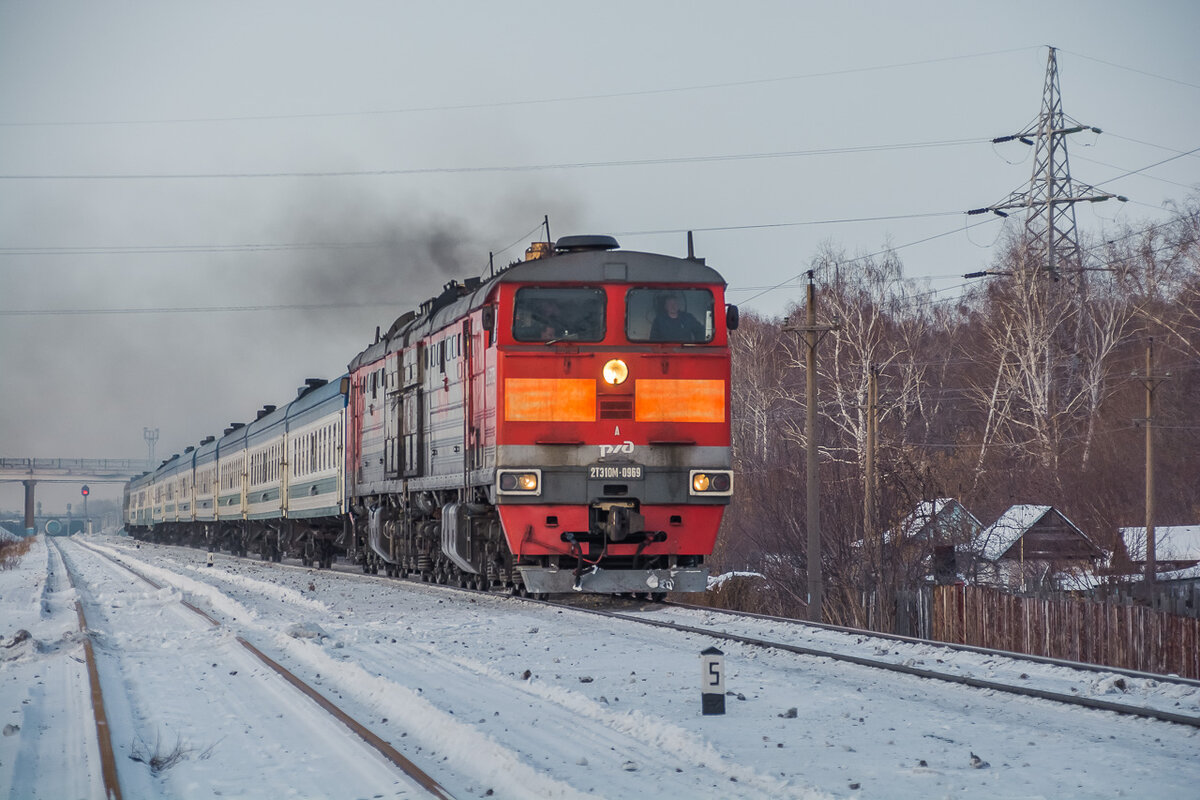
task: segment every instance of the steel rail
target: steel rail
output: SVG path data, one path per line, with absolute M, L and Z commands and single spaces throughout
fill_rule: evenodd
M 77 598 L 74 603 L 79 630 L 83 635 L 83 645 L 99 751 L 102 782 L 107 800 L 123 800 L 108 720 L 91 637 L 82 603 L 76 590 Z M 55 547 L 71 588 L 77 590 L 74 578 L 57 541 Z
M 1123 715 L 1147 718 L 1200 728 L 1200 717 L 1083 697 L 1048 690 L 1020 686 L 931 670 L 824 649 L 770 641 L 717 630 L 647 619 L 625 614 L 512 594 L 504 594 L 401 579 L 405 583 L 427 586 L 458 593 L 510 598 L 687 633 L 697 634 L 758 647 L 847 662 L 870 668 L 882 669 L 923 678 L 1116 713 Z M 1199 683 L 1188 679 L 1059 660 L 1027 655 L 870 632 L 796 620 L 698 606 L 694 608 L 718 612 L 733 616 L 744 616 L 850 632 L 855 634 L 936 646 L 943 646 L 1083 670 L 1121 674 L 1164 682 L 1193 686 Z M 397 581 L 347 570 L 338 574 L 384 582 Z
M 236 641 L 257 658 L 377 751 L 419 785 L 430 795 L 441 800 L 453 800 L 452 795 L 431 776 L 407 758 L 386 741 L 352 717 L 330 700 L 285 667 L 272 659 L 241 636 L 235 636 Z M 135 569 L 84 543 L 78 542 L 88 551 L 113 563 L 156 589 L 164 589 L 162 585 Z M 216 627 L 221 627 L 222 623 L 202 609 L 181 598 L 180 603 Z
M 667 600 L 663 605 L 675 608 L 723 614 L 734 617 L 742 617 L 869 637 L 916 645 L 935 646 L 951 650 L 982 655 L 998 656 L 1040 664 L 1093 672 L 1113 673 L 1129 677 L 1200 688 L 1200 680 L 1087 662 L 1081 662 L 952 642 L 912 637 L 811 621 L 676 602 Z
M 505 594 L 422 582 L 418 584 L 452 592 L 504 597 L 602 616 L 771 649 L 847 662 L 870 668 L 877 668 L 923 678 L 1121 714 L 1147 718 L 1200 728 L 1200 717 L 1067 694 L 1050 690 L 1021 686 L 931 670 L 824 649 L 771 641 L 722 631 L 648 619 L 626 614 L 513 594 Z M 1106 672 L 1186 686 L 1200 686 L 1200 682 L 1182 678 L 1029 655 L 872 632 L 818 623 L 668 602 L 668 606 L 682 607 L 814 627 L 923 645 L 943 647 L 981 654 L 1011 658 L 1083 671 Z M 347 571 L 342 573 L 357 579 L 361 577 L 388 582 L 395 581 Z M 416 585 L 418 581 L 404 581 Z
M 717 630 L 637 617 L 622 613 L 551 603 L 560 608 L 570 608 L 577 611 L 675 631 L 696 634 L 758 647 L 847 662 L 866 667 L 886 670 L 923 678 L 1051 701 L 1132 716 L 1151 718 L 1167 722 L 1200 728 L 1200 717 L 1078 696 L 1047 690 L 1002 683 L 961 675 L 957 675 L 835 651 L 766 640 Z

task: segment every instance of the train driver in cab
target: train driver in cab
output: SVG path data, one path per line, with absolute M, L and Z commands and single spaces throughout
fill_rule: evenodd
M 681 300 L 676 293 L 668 293 L 661 301 L 660 309 L 652 324 L 650 335 L 650 341 L 671 342 L 701 342 L 706 340 L 704 327 L 696 318 L 682 308 Z
M 562 336 L 566 329 L 558 303 L 554 299 L 543 296 L 518 307 L 518 319 L 516 327 L 517 339 L 524 341 L 548 341 Z

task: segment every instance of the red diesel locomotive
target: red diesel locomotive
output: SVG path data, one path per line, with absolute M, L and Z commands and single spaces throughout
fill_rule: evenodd
M 708 575 L 701 562 L 711 553 L 731 491 L 729 330 L 737 328 L 737 307 L 725 305 L 723 278 L 700 259 L 619 250 L 615 239 L 605 236 L 575 236 L 530 246 L 525 259 L 489 278 L 449 283 L 441 295 L 401 317 L 350 363 L 345 429 L 346 547 L 363 552 L 364 569 L 484 588 L 511 588 L 536 594 L 577 591 L 601 593 L 703 591 Z

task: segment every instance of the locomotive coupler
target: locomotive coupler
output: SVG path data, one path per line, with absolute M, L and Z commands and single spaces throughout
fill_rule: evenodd
M 607 513 L 601 525 L 606 540 L 616 542 L 622 542 L 629 538 L 631 534 L 642 533 L 645 529 L 645 519 L 643 515 L 634 509 L 633 505 L 619 504 L 610 504 L 607 509 Z

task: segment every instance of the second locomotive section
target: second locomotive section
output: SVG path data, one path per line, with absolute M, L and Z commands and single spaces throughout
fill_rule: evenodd
M 416 315 L 406 315 L 351 363 L 347 467 L 355 532 L 374 562 L 390 572 L 418 572 L 432 579 L 481 586 L 513 585 L 534 593 L 704 591 L 708 571 L 700 565 L 712 551 L 723 512 L 732 494 L 728 330 L 736 325 L 736 309 L 724 305 L 724 280 L 700 260 L 617 250 L 611 237 L 566 237 L 550 249 L 532 248 L 526 259 L 484 283 L 451 286 Z

